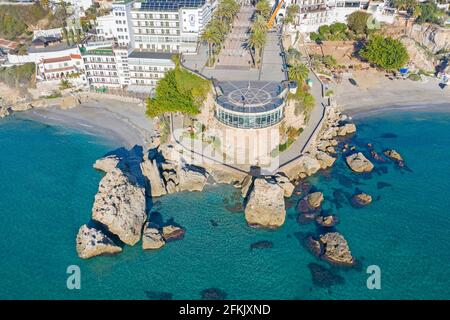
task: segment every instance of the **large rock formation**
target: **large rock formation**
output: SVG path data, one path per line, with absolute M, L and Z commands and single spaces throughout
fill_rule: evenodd
M 79 230 L 76 240 L 76 249 L 79 257 L 85 259 L 100 255 L 107 254 L 113 254 L 121 252 L 122 248 L 118 246 L 106 235 L 100 230 L 94 228 L 90 228 L 86 225 L 82 225 Z
M 92 218 L 97 221 L 108 227 L 109 231 L 117 235 L 125 243 L 129 245 L 133 245 L 139 241 L 141 237 L 142 227 L 146 219 L 146 205 L 144 189 L 131 183 L 130 179 L 119 169 L 116 168 L 106 174 L 100 182 L 98 192 L 96 195 L 92 211 Z
M 163 180 L 160 173 L 156 159 L 152 160 L 146 158 L 140 165 L 142 173 L 147 179 L 149 183 L 149 193 L 151 197 L 159 197 L 167 194 L 166 188 Z
M 250 189 L 253 183 L 253 176 L 249 175 L 247 175 L 242 182 L 241 191 L 241 196 L 244 198 L 246 198 L 248 195 Z
M 150 223 L 147 223 L 144 229 L 142 239 L 142 248 L 145 250 L 152 249 L 152 250 L 161 248 L 165 245 L 165 241 L 163 237 L 157 228 L 150 227 Z
M 197 166 L 191 165 L 186 165 L 178 171 L 179 187 L 180 191 L 202 191 L 206 183 L 208 178 L 208 174 L 205 169 Z
M 254 182 L 252 190 L 245 208 L 245 216 L 247 223 L 251 226 L 257 226 L 271 228 L 279 227 L 284 224 L 286 215 L 284 197 L 285 192 L 273 177 L 257 177 Z
M 450 29 L 432 24 L 414 24 L 410 32 L 410 38 L 426 48 L 433 53 L 437 53 L 439 51 L 444 51 L 450 49 Z
M 106 172 L 106 173 L 111 171 L 117 167 L 120 161 L 120 159 L 116 156 L 107 156 L 96 161 L 93 166 L 95 169 L 100 170 Z
M 355 262 L 348 245 L 347 242 L 343 236 L 337 232 L 331 232 L 320 236 L 319 240 L 323 248 L 323 253 L 322 258 L 334 264 L 352 266 Z
M 360 152 L 358 152 L 346 157 L 346 161 L 349 167 L 355 172 L 362 173 L 364 172 L 368 172 L 372 171 L 374 167 L 372 163 Z

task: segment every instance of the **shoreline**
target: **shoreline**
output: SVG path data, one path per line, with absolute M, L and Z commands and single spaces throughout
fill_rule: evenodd
M 397 103 L 381 105 L 372 105 L 358 108 L 354 108 L 346 109 L 345 107 L 341 107 L 342 111 L 346 114 L 350 116 L 354 119 L 362 120 L 365 116 L 369 116 L 376 115 L 382 112 L 401 112 L 399 111 L 408 112 L 417 111 L 440 112 L 450 112 L 450 102 L 446 103 L 442 102 L 429 103 L 427 104 L 419 102 L 413 102 L 409 103 Z
M 22 112 L 15 112 L 13 115 L 19 119 L 25 119 L 51 125 L 60 126 L 75 130 L 86 134 L 95 136 L 106 139 L 118 147 L 123 147 L 130 148 L 136 145 L 144 147 L 149 144 L 151 138 L 155 133 L 153 127 L 153 122 L 145 116 L 145 107 L 136 104 L 126 103 L 110 100 L 93 100 L 70 109 L 63 110 L 57 106 L 53 106 L 45 108 L 35 108 Z

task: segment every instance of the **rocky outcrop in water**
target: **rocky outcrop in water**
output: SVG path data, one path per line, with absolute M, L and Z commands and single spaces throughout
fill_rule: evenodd
M 142 173 L 147 179 L 149 184 L 149 192 L 148 192 L 151 197 L 159 197 L 167 194 L 166 187 L 160 173 L 156 159 L 153 160 L 149 159 L 145 159 L 140 165 Z
M 369 194 L 363 193 L 358 193 L 352 197 L 352 202 L 355 206 L 360 207 L 365 206 L 371 203 L 372 202 L 372 198 Z
M 120 161 L 120 159 L 116 156 L 108 156 L 97 160 L 93 165 L 94 169 L 96 169 L 107 173 L 111 171 L 117 167 Z
M 11 113 L 11 109 L 9 107 L 3 106 L 0 105 L 0 119 L 2 119 L 10 115 Z
M 323 248 L 322 258 L 334 264 L 349 266 L 353 265 L 356 262 L 352 256 L 347 242 L 343 236 L 337 232 L 331 232 L 320 236 L 319 242 Z
M 111 238 L 110 238 L 101 231 L 94 228 L 90 228 L 86 225 L 82 225 L 80 228 L 76 238 L 76 249 L 79 257 L 83 259 L 87 259 L 95 256 L 107 254 L 113 254 L 118 253 L 122 251 L 121 247 L 116 245 Z
M 320 216 L 316 218 L 316 220 L 317 224 L 323 227 L 332 227 L 336 226 L 339 222 L 339 218 L 335 215 L 330 215 L 328 216 Z
M 185 230 L 179 227 L 172 225 L 167 225 L 169 226 L 164 226 L 162 231 L 162 235 L 166 242 L 168 242 L 183 239 L 185 234 Z
M 116 235 L 125 243 L 129 245 L 134 245 L 140 240 L 142 227 L 146 219 L 146 204 L 144 188 L 134 185 L 127 176 L 120 169 L 116 168 L 106 174 L 100 182 L 98 192 L 96 195 L 92 211 L 92 218 L 106 226 L 110 232 Z
M 402 157 L 397 151 L 393 149 L 390 149 L 383 152 L 387 157 L 394 161 L 401 162 L 403 162 L 404 161 Z
M 152 249 L 150 250 L 158 249 L 164 246 L 165 245 L 165 241 L 163 237 L 157 228 L 151 227 L 150 223 L 147 223 L 143 231 L 142 240 L 142 248 L 145 250 Z
M 323 193 L 321 192 L 314 192 L 307 195 L 306 200 L 310 208 L 316 209 L 320 207 L 324 199 Z
M 192 165 L 184 165 L 178 172 L 179 183 L 179 187 L 180 191 L 202 191 L 206 183 L 208 178 L 208 174 L 204 168 L 198 166 Z
M 284 197 L 285 191 L 277 182 L 273 177 L 259 177 L 254 180 L 253 187 L 250 193 L 248 201 L 245 208 L 245 217 L 247 222 L 250 226 L 254 226 L 270 228 L 275 228 L 284 224 L 286 215 Z
M 352 154 L 346 157 L 346 162 L 351 169 L 355 172 L 361 173 L 365 172 L 369 172 L 373 170 L 374 167 L 372 163 L 360 152 Z
M 355 124 L 351 123 L 347 123 L 339 127 L 337 134 L 340 136 L 343 136 L 354 133 L 356 132 L 356 128 Z
M 321 169 L 326 169 L 330 167 L 335 163 L 336 159 L 325 152 L 319 151 L 316 154 L 316 158 L 319 162 L 321 167 Z
M 290 181 L 288 177 L 283 174 L 279 173 L 275 175 L 274 178 L 276 182 L 284 191 L 284 196 L 287 197 L 291 197 L 295 187 Z

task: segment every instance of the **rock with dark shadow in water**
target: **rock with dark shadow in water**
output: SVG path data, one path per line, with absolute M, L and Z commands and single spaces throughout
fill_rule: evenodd
M 330 269 L 316 263 L 309 263 L 308 265 L 312 278 L 313 284 L 319 287 L 324 288 L 328 288 L 334 285 L 344 284 L 345 281 L 343 277 L 337 274 Z
M 210 288 L 203 290 L 201 293 L 202 300 L 225 300 L 227 296 L 226 292 L 223 291 L 223 290 L 216 288 Z
M 262 240 L 251 244 L 250 248 L 252 249 L 250 250 L 257 249 L 264 249 L 273 248 L 273 242 L 266 240 Z

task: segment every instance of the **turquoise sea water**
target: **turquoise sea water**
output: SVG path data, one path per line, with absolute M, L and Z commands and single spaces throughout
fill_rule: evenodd
M 75 249 L 75 237 L 80 225 L 89 221 L 92 203 L 101 174 L 90 167 L 95 160 L 117 147 L 111 142 L 66 129 L 11 117 L 0 122 L 0 299 L 145 299 L 158 297 L 162 293 L 171 294 L 173 299 L 198 299 L 205 288 L 219 288 L 232 299 L 450 299 L 450 290 L 448 242 L 450 238 L 450 113 L 415 111 L 402 112 L 394 111 L 356 118 L 359 133 L 349 142 L 363 150 L 369 141 L 379 151 L 387 147 L 396 149 L 404 156 L 408 169 L 398 169 L 394 163 L 376 164 L 376 171 L 366 175 L 352 174 L 340 158 L 334 168 L 307 181 L 326 195 L 325 209 L 339 215 L 341 222 L 336 229 L 346 237 L 354 256 L 360 261 L 360 267 L 351 269 L 330 268 L 328 264 L 312 256 L 298 241 L 304 234 L 315 231 L 315 225 L 297 225 L 295 207 L 299 197 L 290 199 L 286 224 L 277 231 L 258 230 L 247 227 L 242 213 L 233 213 L 224 208 L 224 198 L 233 206 L 235 189 L 231 186 L 209 185 L 203 193 L 184 193 L 167 196 L 154 202 L 152 216 L 166 221 L 172 218 L 187 230 L 184 240 L 169 243 L 160 251 L 142 251 L 140 243 L 113 257 L 99 257 L 85 261 L 78 258 Z M 313 282 L 309 266 L 312 262 L 328 269 L 336 284 L 329 287 Z M 375 201 L 366 208 L 356 209 L 349 204 L 348 198 L 357 188 L 372 195 Z M 67 290 L 66 285 L 66 267 L 77 264 L 81 269 L 81 290 Z M 381 268 L 381 290 L 368 290 L 366 286 L 366 267 L 375 264 Z M 251 250 L 251 244 L 263 240 L 271 241 L 274 247 Z

